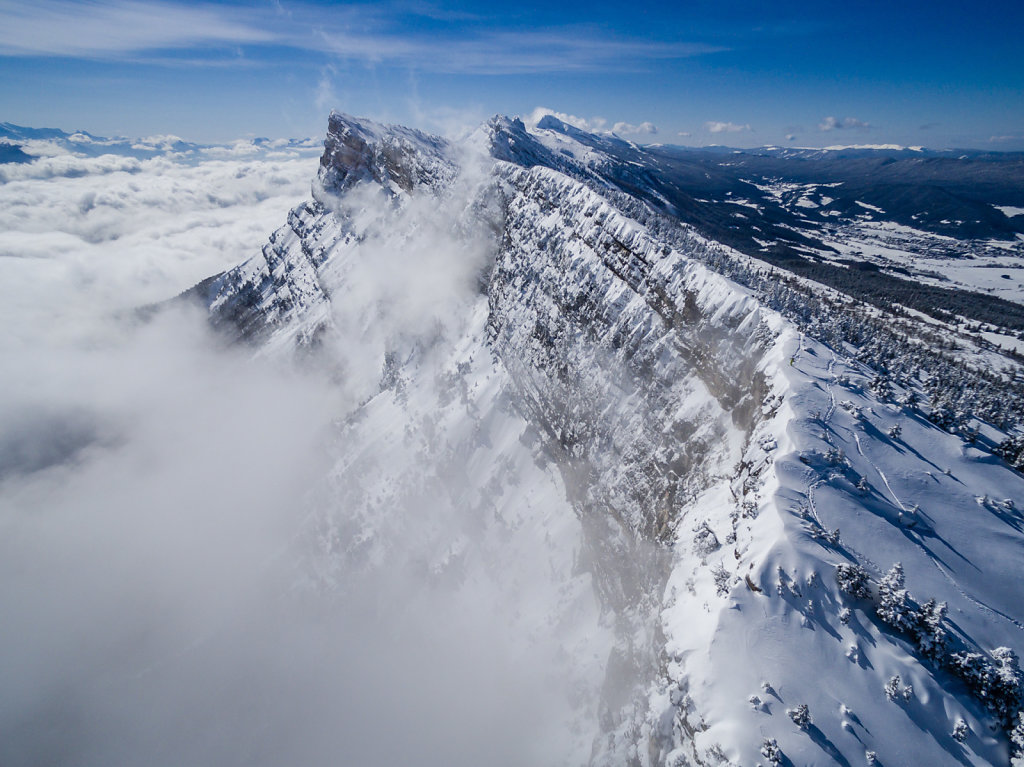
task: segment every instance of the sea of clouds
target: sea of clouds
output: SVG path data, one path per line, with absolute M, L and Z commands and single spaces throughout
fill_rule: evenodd
M 451 765 L 563 763 L 566 734 L 551 731 L 565 711 L 548 660 L 523 665 L 523 646 L 498 616 L 524 607 L 497 601 L 517 592 L 507 583 L 481 596 L 478 609 L 466 610 L 454 595 L 424 590 L 400 565 L 340 598 L 305 589 L 295 544 L 322 494 L 322 480 L 337 459 L 336 421 L 352 404 L 334 376 L 224 344 L 195 307 L 173 306 L 152 316 L 138 312 L 254 255 L 308 192 L 318 164 L 316 148 L 247 143 L 185 151 L 173 138 L 134 145 L 133 152 L 77 151 L 66 142 L 31 141 L 32 162 L 0 165 L 0 500 L 0 763 L 7 765 L 220 765 L 243 764 Z M 541 654 L 562 654 L 558 635 L 541 639 Z M 399 558 L 405 545 L 398 539 L 390 544 Z

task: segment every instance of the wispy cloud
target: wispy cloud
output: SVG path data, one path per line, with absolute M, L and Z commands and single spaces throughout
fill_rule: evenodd
M 645 121 L 638 124 L 633 124 L 626 122 L 618 122 L 613 125 L 612 132 L 614 133 L 628 135 L 656 135 L 658 131 L 657 127 L 649 121 Z
M 738 124 L 730 122 L 712 121 L 705 122 L 705 129 L 712 134 L 725 133 L 751 132 L 753 128 L 748 124 Z
M 225 49 L 237 54 L 242 45 L 251 51 L 270 46 L 329 55 L 341 60 L 376 66 L 398 66 L 443 73 L 501 74 L 558 71 L 642 71 L 658 61 L 680 59 L 723 50 L 721 46 L 695 42 L 662 42 L 610 34 L 597 26 L 573 25 L 521 30 L 474 24 L 465 14 L 452 14 L 429 3 L 402 3 L 332 8 L 329 13 L 309 5 L 276 3 L 240 14 L 237 9 L 220 5 L 188 5 L 157 0 L 102 0 L 86 3 L 58 0 L 25 3 L 14 0 L 0 0 L 0 56 L 38 56 L 104 59 L 134 59 L 163 64 L 209 60 L 211 65 L 252 63 L 243 55 L 225 56 Z M 414 19 L 428 17 L 442 25 L 426 34 Z
M 534 127 L 546 116 L 551 115 L 566 124 L 591 133 L 603 134 L 638 135 L 655 135 L 659 132 L 657 126 L 648 120 L 637 123 L 622 121 L 615 122 L 609 130 L 605 127 L 609 122 L 606 118 L 597 116 L 586 118 L 540 106 L 534 109 L 524 120 L 529 126 Z
M 863 130 L 871 127 L 869 123 L 863 121 L 852 117 L 846 117 L 840 120 L 834 116 L 828 116 L 820 123 L 818 127 L 820 131 L 826 132 L 834 130 L 851 129 L 859 129 Z
M 0 56 L 108 57 L 155 50 L 184 49 L 213 44 L 258 44 L 274 41 L 274 34 L 267 30 L 231 19 L 221 9 L 211 6 L 188 6 L 159 2 L 105 1 L 85 3 L 54 0 L 26 3 L 9 0 L 0 0 Z
M 545 117 L 550 115 L 564 123 L 582 130 L 594 133 L 602 131 L 607 123 L 607 119 L 597 116 L 589 118 L 585 118 L 551 109 L 547 107 L 538 106 L 528 115 L 524 117 L 524 122 L 531 127 L 535 126 Z
M 338 98 L 334 92 L 333 77 L 336 73 L 335 68 L 329 65 L 322 69 L 316 90 L 315 103 L 317 107 L 321 112 L 325 111 L 338 103 Z
M 467 36 L 426 38 L 381 31 L 355 32 L 320 31 L 315 46 L 344 59 L 386 65 L 409 66 L 431 71 L 456 74 L 508 74 L 559 71 L 640 71 L 656 61 L 686 58 L 722 50 L 722 48 L 701 43 L 660 43 L 640 39 L 612 37 L 597 29 L 586 27 L 558 27 L 523 31 L 478 32 Z

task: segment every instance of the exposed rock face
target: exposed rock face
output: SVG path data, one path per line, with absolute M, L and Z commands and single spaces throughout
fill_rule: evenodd
M 327 189 L 339 194 L 360 181 L 373 181 L 393 193 L 400 191 L 410 193 L 419 186 L 440 187 L 452 181 L 456 172 L 456 165 L 445 156 L 451 152 L 450 144 L 443 139 L 414 130 L 397 126 L 382 126 L 333 112 L 329 119 L 324 155 L 321 159 L 320 182 Z
M 772 334 L 758 327 L 758 307 L 749 297 L 729 290 L 703 268 L 653 240 L 588 189 L 546 168 L 501 169 L 509 184 L 505 237 L 489 286 L 491 344 L 511 374 L 523 404 L 565 456 L 566 465 L 577 475 L 569 485 L 577 492 L 580 515 L 598 514 L 601 526 L 622 525 L 622 541 L 669 542 L 681 510 L 704 489 L 715 472 L 724 471 L 752 425 L 747 406 L 757 385 L 756 364 Z M 633 583 L 607 584 L 609 600 L 620 606 L 637 603 L 644 576 L 636 572 Z M 631 555 L 624 555 L 615 573 L 629 573 Z M 712 303 L 716 287 L 724 302 Z M 704 245 L 694 236 L 694 248 Z
M 317 269 L 326 259 L 326 251 L 340 233 L 320 202 L 310 201 L 291 211 L 286 225 L 273 233 L 260 255 L 223 274 L 208 279 L 191 289 L 185 296 L 201 301 L 209 307 L 212 323 L 231 337 L 252 342 L 266 341 L 276 329 L 293 328 L 296 342 L 308 345 L 329 320 L 329 300 L 321 284 Z
M 680 253 L 656 241 L 585 186 L 545 167 L 511 168 L 498 169 L 507 186 L 505 234 L 488 287 L 490 342 L 512 379 L 519 407 L 543 430 L 560 466 L 572 506 L 580 518 L 598 591 L 619 618 L 619 643 L 611 661 L 605 692 L 604 727 L 617 735 L 596 753 L 596 762 L 619 763 L 629 731 L 648 714 L 642 690 L 652 683 L 661 652 L 659 633 L 653 629 L 671 564 L 671 548 L 681 519 L 689 515 L 698 496 L 730 473 L 755 422 L 764 388 L 757 368 L 773 337 L 755 301 Z M 708 245 L 694 234 L 689 241 L 695 251 Z
M 443 139 L 405 128 L 379 125 L 332 112 L 313 199 L 290 212 L 286 225 L 274 232 L 260 256 L 201 283 L 186 294 L 209 307 L 213 323 L 231 336 L 245 341 L 264 342 L 276 334 L 276 343 L 310 345 L 331 323 L 328 297 L 320 272 L 332 249 L 353 242 L 366 234 L 353 228 L 350 211 L 339 208 L 340 197 L 361 182 L 372 184 L 386 195 L 392 205 L 401 205 L 401 197 L 423 187 L 428 193 L 441 194 L 458 173 L 451 146 Z
M 626 216 L 613 201 L 657 199 L 659 181 L 609 154 L 638 151 L 623 142 L 547 124 L 544 142 L 520 121 L 495 117 L 471 140 L 490 155 L 482 164 L 442 139 L 334 113 L 312 202 L 295 209 L 258 257 L 196 287 L 215 323 L 268 349 L 364 343 L 366 352 L 342 373 L 372 379 L 338 430 L 341 458 L 329 484 L 339 510 L 317 521 L 315 577 L 332 588 L 350 588 L 361 568 L 394 566 L 396 557 L 421 563 L 431 578 L 465 584 L 515 572 L 541 593 L 573 594 L 550 605 L 551 620 L 579 621 L 578 653 L 601 649 L 605 656 L 598 713 L 582 706 L 574 726 L 592 738 L 591 764 L 753 764 L 769 732 L 795 762 L 863 760 L 864 744 L 818 714 L 828 698 L 791 658 L 777 659 L 772 684 L 793 704 L 809 702 L 819 740 L 785 731 L 785 719 L 747 703 L 764 673 L 738 635 L 782 636 L 828 664 L 842 664 L 849 641 L 895 646 L 867 619 L 861 635 L 819 613 L 821 631 L 807 641 L 807 599 L 769 600 L 801 592 L 796 573 L 818 588 L 836 562 L 859 554 L 828 542 L 827 516 L 814 505 L 834 486 L 846 504 L 857 503 L 839 447 L 864 459 L 858 471 L 882 473 L 851 422 L 836 432 L 837 357 L 825 347 L 801 340 L 780 316 L 700 262 L 718 246 L 683 226 L 668 241 Z M 977 725 L 984 716 L 933 681 L 919 683 Z M 519 571 L 526 549 L 545 550 L 551 576 Z M 435 271 L 466 288 L 423 303 Z M 393 551 L 388 532 L 411 526 L 418 531 L 412 551 Z M 422 272 L 422 239 L 451 256 Z M 1001 747 L 982 737 L 968 762 L 981 764 Z M 440 536 L 429 515 L 456 521 L 457 541 Z M 814 609 L 837 607 L 840 600 L 830 579 Z M 871 743 L 883 763 L 898 763 L 899 747 L 894 747 Z M 842 684 L 879 693 L 844 665 Z M 940 760 L 949 749 L 923 736 L 914 742 Z M 902 672 L 928 676 L 919 661 L 904 659 Z M 888 407 L 860 391 L 861 408 Z M 516 618 L 516 630 L 530 631 L 534 617 Z M 566 556 L 566 540 L 581 542 L 579 555 Z M 360 278 L 385 283 L 363 291 Z M 592 585 L 601 609 L 586 600 Z M 846 375 L 865 374 L 850 361 Z M 877 663 L 893 666 L 880 649 Z

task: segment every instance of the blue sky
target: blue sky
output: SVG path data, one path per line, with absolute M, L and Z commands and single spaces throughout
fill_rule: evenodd
M 563 113 L 582 126 L 619 132 L 638 141 L 689 144 L 814 146 L 895 143 L 914 146 L 1024 149 L 1024 60 L 1020 35 L 1024 22 L 1023 2 L 773 2 L 682 0 L 665 3 L 594 2 L 439 2 L 335 3 L 281 0 L 247 4 L 98 0 L 91 2 L 0 0 L 0 120 L 113 135 L 175 134 L 199 142 L 250 136 L 320 136 L 330 108 L 447 133 L 496 113 L 531 115 L 539 106 Z

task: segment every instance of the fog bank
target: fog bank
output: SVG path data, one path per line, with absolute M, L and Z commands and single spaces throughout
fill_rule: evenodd
M 577 711 L 591 707 L 603 646 L 586 578 L 572 572 L 577 534 L 557 478 L 534 465 L 510 431 L 508 452 L 492 451 L 511 483 L 525 476 L 523 495 L 505 495 L 501 513 L 521 507 L 545 522 L 536 531 L 520 521 L 473 539 L 477 509 L 459 500 L 481 492 L 473 477 L 457 478 L 431 463 L 409 463 L 403 450 L 351 454 L 338 425 L 381 368 L 372 366 L 389 341 L 378 329 L 365 338 L 371 348 L 333 349 L 352 368 L 370 364 L 359 387 L 341 385 L 335 366 L 294 368 L 285 358 L 253 358 L 251 350 L 225 347 L 197 312 L 179 306 L 143 323 L 131 308 L 174 295 L 193 281 L 251 254 L 279 224 L 314 171 L 316 162 L 262 158 L 185 165 L 167 157 L 132 163 L 69 157 L 65 174 L 47 157 L 0 184 L 0 313 L 8 332 L 0 344 L 0 567 L 0 764 L 205 764 L 500 765 L 581 763 L 591 733 L 569 731 Z M 436 324 L 474 288 L 471 269 L 436 269 L 452 256 L 451 243 L 433 235 L 409 252 L 421 266 L 397 282 L 372 280 L 364 264 L 351 272 L 371 285 L 336 318 L 339 328 L 354 329 L 372 308 L 380 322 L 392 317 L 403 334 L 426 319 Z M 342 467 L 358 460 L 373 476 L 414 478 L 390 499 L 381 563 L 350 578 L 340 569 L 333 589 L 311 569 L 311 545 L 325 519 L 366 521 L 367 496 Z M 424 578 L 417 558 L 429 547 L 489 545 L 502 536 L 512 542 L 505 559 L 454 580 Z M 422 305 L 400 303 L 425 266 L 456 281 L 428 292 L 435 298 Z M 378 421 L 414 442 L 434 424 Z M 379 243 L 378 263 L 418 229 L 414 227 Z M 398 302 L 381 310 L 376 290 Z M 578 672 L 580 647 L 587 650 L 585 677 Z M 441 394 L 429 384 L 420 407 Z M 581 610 L 585 626 L 564 621 Z M 423 494 L 443 486 L 441 500 Z M 443 322 L 442 335 L 462 329 Z

